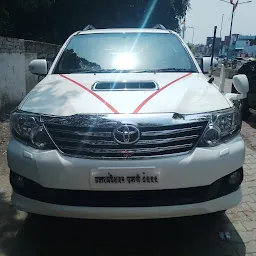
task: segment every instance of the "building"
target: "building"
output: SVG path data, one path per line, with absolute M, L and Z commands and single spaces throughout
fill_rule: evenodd
M 246 55 L 251 57 L 252 56 L 254 57 L 256 53 L 255 48 L 255 46 L 251 45 L 251 42 L 256 39 L 256 36 L 240 35 L 235 35 L 233 40 L 232 43 L 232 48 L 231 48 L 234 53 L 234 55 L 239 56 Z
M 227 54 L 229 47 L 230 47 L 230 57 L 236 57 L 240 56 L 245 57 L 255 57 L 256 55 L 256 45 L 252 45 L 255 44 L 256 36 L 248 35 L 233 34 L 231 38 L 231 48 L 229 45 L 230 39 L 229 35 L 225 37 L 224 44 L 222 50 L 222 55 L 228 56 L 227 55 Z
M 220 37 L 216 37 L 215 42 L 215 47 L 214 54 L 215 56 L 219 56 L 222 49 L 222 41 Z M 213 42 L 214 37 L 208 37 L 207 36 L 206 45 L 208 49 L 208 55 L 211 55 Z

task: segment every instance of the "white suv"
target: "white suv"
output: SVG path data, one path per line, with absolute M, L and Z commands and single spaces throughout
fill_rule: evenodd
M 95 29 L 89 27 L 70 36 L 61 49 L 49 70 L 46 60 L 35 60 L 30 63 L 30 72 L 47 76 L 28 94 L 11 117 L 11 126 L 12 136 L 8 148 L 8 161 L 10 169 L 10 179 L 13 190 L 12 201 L 14 206 L 21 210 L 34 214 L 79 218 L 106 219 L 139 219 L 164 218 L 212 213 L 222 211 L 238 205 L 242 199 L 241 188 L 245 150 L 243 139 L 240 135 L 241 123 L 240 113 L 231 100 L 218 89 L 203 73 L 189 49 L 177 34 L 161 27 L 152 29 Z M 242 74 L 234 80 L 237 90 L 246 93 L 248 85 Z

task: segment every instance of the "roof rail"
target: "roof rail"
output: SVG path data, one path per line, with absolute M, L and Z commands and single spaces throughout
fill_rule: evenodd
M 88 30 L 92 30 L 97 29 L 95 27 L 91 25 L 87 25 L 83 30 L 84 31 Z
M 158 24 L 154 26 L 153 29 L 159 29 L 166 30 L 168 29 L 161 24 Z

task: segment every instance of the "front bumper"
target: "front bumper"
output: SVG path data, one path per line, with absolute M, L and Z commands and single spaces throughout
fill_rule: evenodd
M 10 181 L 14 192 L 25 197 L 38 201 L 57 205 L 61 205 L 83 207 L 146 207 L 169 206 L 187 205 L 192 204 L 201 203 L 217 199 L 232 193 L 238 190 L 243 180 L 243 169 L 241 168 L 235 172 L 235 184 L 230 184 L 230 176 L 234 177 L 234 173 L 226 176 L 216 181 L 212 185 L 198 187 L 178 189 L 158 190 L 111 191 L 75 190 L 56 189 L 46 188 L 11 171 L 10 176 Z
M 50 216 L 87 219 L 153 219 L 168 218 L 188 216 L 198 215 L 211 213 L 220 211 L 235 207 L 241 202 L 242 198 L 241 187 L 240 189 L 226 196 L 213 200 L 201 203 L 186 205 L 173 206 L 151 207 L 101 207 L 97 208 L 93 207 L 81 207 L 58 205 L 41 202 L 24 197 L 16 193 L 13 193 L 12 198 L 13 204 L 17 209 L 32 213 Z
M 228 193 L 220 193 L 221 189 L 216 185 L 218 180 L 229 175 L 243 166 L 245 155 L 245 147 L 241 136 L 237 136 L 233 140 L 214 148 L 197 148 L 190 154 L 166 158 L 160 158 L 141 160 L 93 160 L 70 157 L 62 155 L 57 150 L 47 151 L 41 151 L 27 146 L 14 139 L 10 141 L 8 148 L 8 164 L 13 173 L 20 175 L 37 186 L 36 190 L 41 196 L 33 197 L 16 190 L 13 194 L 13 204 L 19 209 L 40 214 L 70 217 L 93 218 L 121 218 L 160 218 L 200 214 L 224 210 L 236 206 L 241 200 L 241 192 L 240 188 L 228 190 Z M 157 187 L 151 186 L 146 189 L 138 185 L 124 188 L 115 186 L 98 188 L 92 187 L 91 180 L 91 174 L 93 170 L 99 171 L 109 169 L 114 169 L 118 172 L 149 167 L 160 174 L 161 180 Z M 128 204 L 108 203 L 112 192 L 121 196 L 113 199 L 124 202 L 123 198 L 130 198 Z M 97 205 L 98 200 L 93 200 L 96 193 L 102 202 Z M 46 193 L 52 201 L 45 200 Z M 182 197 L 181 201 L 169 200 Z M 212 192 L 208 194 L 211 185 Z M 59 196 L 60 190 L 63 195 Z M 192 194 L 197 196 L 193 198 Z

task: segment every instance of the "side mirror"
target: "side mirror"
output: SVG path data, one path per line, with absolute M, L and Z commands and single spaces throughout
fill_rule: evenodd
M 41 75 L 46 75 L 48 71 L 47 70 L 47 61 L 44 59 L 37 59 L 32 61 L 31 61 L 29 65 L 29 70 L 32 74 Z
M 203 57 L 201 58 L 197 58 L 197 61 L 201 69 L 204 74 L 208 74 L 210 72 L 211 68 L 211 57 Z M 217 69 L 218 65 L 218 61 L 214 58 L 213 59 L 213 71 L 215 71 Z
M 233 78 L 233 83 L 237 91 L 242 94 L 246 95 L 249 91 L 249 84 L 247 76 L 243 74 L 239 74 L 241 75 L 235 75 Z

